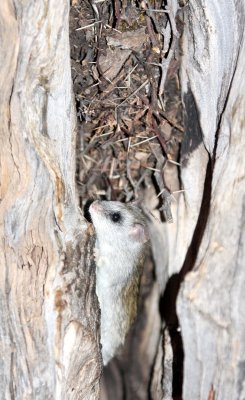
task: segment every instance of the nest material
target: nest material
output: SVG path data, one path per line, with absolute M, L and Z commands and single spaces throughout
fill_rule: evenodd
M 78 118 L 78 158 L 77 163 L 79 194 L 84 201 L 92 197 L 101 197 L 111 200 L 129 201 L 139 197 L 142 189 L 154 182 L 161 200 L 166 220 L 172 220 L 169 204 L 171 192 L 180 190 L 177 167 L 180 143 L 183 135 L 182 109 L 179 79 L 179 58 L 178 43 L 182 24 L 177 14 L 178 6 L 176 1 L 171 0 L 171 6 L 164 6 L 164 1 L 104 0 L 91 1 L 85 0 L 74 0 L 71 9 L 71 53 L 72 71 Z M 176 24 L 178 19 L 178 31 Z

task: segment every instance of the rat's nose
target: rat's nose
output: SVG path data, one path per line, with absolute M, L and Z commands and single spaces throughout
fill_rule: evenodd
M 97 200 L 95 201 L 90 205 L 89 210 L 91 211 L 95 211 L 95 212 L 99 211 L 99 212 L 103 210 L 103 208 L 99 201 Z

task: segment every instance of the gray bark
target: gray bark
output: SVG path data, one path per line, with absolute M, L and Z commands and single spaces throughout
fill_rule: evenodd
M 0 392 L 3 399 L 65 399 L 98 399 L 101 368 L 98 331 L 98 305 L 94 290 L 95 278 L 91 249 L 92 245 L 86 223 L 80 214 L 75 187 L 75 118 L 71 87 L 68 30 L 69 2 L 5 0 L 0 3 L 0 135 L 1 143 L 0 266 L 0 346 L 1 350 L 0 375 Z M 245 233 L 244 159 L 245 138 L 244 133 L 245 84 L 244 1 L 189 0 L 185 9 L 185 26 L 183 38 L 182 88 L 186 114 L 186 132 L 181 149 L 181 181 L 185 191 L 173 207 L 174 224 L 155 227 L 157 241 L 153 245 L 157 267 L 157 279 L 163 290 L 169 275 L 176 274 L 176 289 L 181 285 L 178 300 L 178 316 L 182 332 L 184 351 L 184 374 L 183 399 L 245 399 L 244 347 Z M 160 336 L 160 322 L 158 313 L 158 291 L 155 285 L 145 308 L 150 327 L 156 330 L 144 339 L 144 349 L 141 342 L 137 344 L 145 358 L 132 359 L 132 367 L 139 365 L 139 360 L 152 365 L 152 358 L 147 355 L 148 347 L 157 348 L 151 386 L 147 376 L 140 375 L 133 385 L 139 387 L 142 381 L 150 388 L 153 399 L 170 398 L 171 392 L 172 368 L 172 351 L 167 329 L 163 342 Z M 170 315 L 169 328 L 176 322 L 175 315 Z M 127 380 L 131 380 L 128 368 Z M 146 392 L 138 395 L 146 398 Z
M 168 326 L 176 331 L 179 321 L 181 328 L 184 351 L 183 389 L 182 399 L 239 400 L 245 399 L 244 339 L 245 335 L 244 313 L 245 305 L 244 295 L 245 285 L 245 236 L 244 232 L 245 216 L 245 194 L 244 181 L 245 161 L 244 154 L 245 148 L 244 121 L 245 99 L 245 42 L 244 38 L 245 12 L 245 1 L 195 1 L 189 0 L 184 9 L 184 20 L 185 24 L 182 42 L 182 70 L 181 79 L 183 100 L 185 108 L 185 135 L 181 144 L 180 169 L 181 182 L 184 192 L 172 209 L 175 224 L 164 227 L 158 241 L 162 241 L 162 246 L 153 246 L 157 268 L 159 283 L 166 273 L 162 271 L 163 265 L 167 265 L 169 279 L 163 298 L 165 317 Z M 162 393 L 159 397 L 159 390 L 151 394 L 154 399 L 163 398 L 166 387 L 162 377 L 169 377 L 169 369 L 166 365 L 166 352 L 169 347 L 165 344 L 165 363 L 158 371 L 159 362 L 157 358 L 152 389 L 159 388 L 159 382 L 162 382 Z M 175 302 L 178 293 L 177 307 L 178 321 L 175 312 Z M 167 262 L 165 246 L 168 242 Z M 164 256 L 162 263 L 160 248 Z M 173 384 L 172 395 L 175 389 Z
M 245 214 L 245 193 L 244 184 L 245 156 L 244 114 L 245 106 L 245 44 L 244 39 L 245 1 L 189 1 L 185 16 L 186 25 L 183 42 L 182 87 L 186 111 L 186 138 L 182 145 L 182 161 L 181 178 L 185 191 L 178 209 L 178 236 L 174 238 L 177 251 L 171 254 L 170 258 L 176 270 L 181 270 L 180 275 L 192 270 L 185 278 L 178 297 L 178 314 L 182 331 L 184 350 L 184 374 L 183 399 L 203 399 L 214 398 L 218 400 L 245 399 L 244 343 L 245 331 L 244 313 L 245 307 L 244 293 L 245 285 L 245 236 L 244 232 Z M 200 124 L 194 123 L 196 118 Z
M 79 212 L 74 180 L 75 172 L 75 117 L 71 84 L 68 31 L 69 1 L 38 1 L 4 0 L 0 5 L 0 78 L 1 82 L 0 103 L 0 128 L 1 148 L 0 263 L 1 267 L 0 284 L 0 339 L 1 349 L 0 378 L 1 399 L 74 399 L 80 398 L 97 399 L 99 391 L 100 361 L 98 330 L 98 306 L 94 289 L 94 267 L 91 255 L 91 243 L 86 224 Z

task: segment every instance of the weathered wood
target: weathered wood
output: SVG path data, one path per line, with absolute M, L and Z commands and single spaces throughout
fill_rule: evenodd
M 193 269 L 186 277 L 182 285 L 178 300 L 178 314 L 182 330 L 185 357 L 184 362 L 184 376 L 183 399 L 207 399 L 214 395 L 215 400 L 245 399 L 244 345 L 245 327 L 244 319 L 245 251 L 244 225 L 245 221 L 245 199 L 244 180 L 245 162 L 244 153 L 245 149 L 244 120 L 245 98 L 245 44 L 244 39 L 245 5 L 244 1 L 189 1 L 186 11 L 186 26 L 184 35 L 182 75 L 183 95 L 187 112 L 186 146 L 182 145 L 182 162 L 181 177 L 185 191 L 178 212 L 181 217 L 178 222 L 179 226 L 176 244 L 176 253 L 171 255 L 173 261 L 183 273 Z M 201 125 L 194 123 L 197 116 Z
M 59 399 L 98 398 L 99 389 L 100 363 L 98 332 L 98 306 L 94 289 L 95 280 L 90 237 L 84 220 L 79 211 L 74 181 L 75 173 L 75 117 L 71 84 L 68 33 L 69 1 L 18 1 L 4 0 L 0 5 L 0 79 L 1 83 L 0 102 L 1 175 L 0 235 L 0 262 L 1 267 L 0 284 L 0 341 L 1 345 L 0 384 L 1 399 Z
M 101 370 L 98 331 L 98 305 L 94 289 L 95 279 L 90 236 L 85 222 L 79 211 L 74 181 L 75 171 L 75 118 L 71 88 L 68 31 L 69 2 L 5 0 L 0 3 L 0 135 L 1 145 L 0 266 L 0 347 L 2 356 L 0 366 L 0 392 L 3 399 L 61 399 L 97 399 L 99 395 L 99 379 Z M 182 331 L 185 357 L 183 399 L 245 399 L 244 380 L 244 305 L 243 294 L 245 282 L 244 265 L 245 254 L 244 149 L 245 69 L 244 65 L 245 49 L 244 39 L 245 5 L 243 0 L 219 1 L 189 0 L 185 8 L 185 25 L 183 39 L 182 89 L 186 112 L 186 134 L 181 147 L 181 178 L 184 191 L 173 211 L 175 224 L 155 227 L 156 240 L 153 244 L 158 282 L 164 288 L 168 275 L 177 274 L 166 292 L 176 296 L 183 276 L 191 270 L 182 284 L 178 300 L 178 315 Z M 145 335 L 142 344 L 134 334 L 128 344 L 130 367 L 125 363 L 124 368 L 127 384 L 124 391 L 130 397 L 146 399 L 150 388 L 152 399 L 171 397 L 172 364 L 173 358 L 168 335 L 162 352 L 158 308 L 159 293 L 155 285 L 146 297 L 145 308 Z M 176 315 L 169 315 L 168 327 L 176 326 Z M 109 392 L 123 394 L 123 388 L 107 388 Z M 120 375 L 117 382 L 124 383 Z

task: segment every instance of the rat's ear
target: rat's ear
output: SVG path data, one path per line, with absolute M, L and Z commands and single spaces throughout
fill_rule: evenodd
M 149 239 L 148 233 L 146 227 L 145 227 L 142 225 L 137 223 L 133 225 L 130 230 L 129 235 L 133 240 L 139 242 L 144 243 L 148 241 Z

